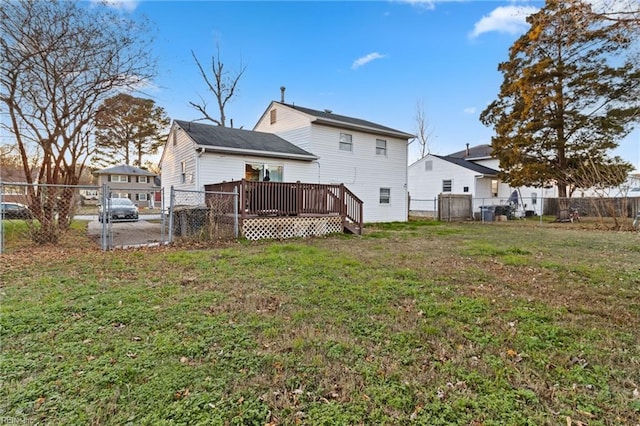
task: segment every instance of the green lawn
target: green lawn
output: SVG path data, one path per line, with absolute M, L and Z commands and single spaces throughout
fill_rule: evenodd
M 212 249 L 188 250 L 161 248 L 152 250 L 100 252 L 97 247 L 19 251 L 0 256 L 1 305 L 0 420 L 46 424 L 181 425 L 405 425 L 635 425 L 640 423 L 640 237 L 639 233 L 588 230 L 565 226 L 540 227 L 537 222 L 444 224 L 422 221 L 369 227 L 364 237 L 343 236 L 282 242 L 232 243 Z

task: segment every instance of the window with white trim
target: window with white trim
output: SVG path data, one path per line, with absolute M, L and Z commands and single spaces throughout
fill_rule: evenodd
M 351 134 L 341 133 L 340 134 L 339 149 L 345 151 L 353 151 L 352 136 Z
M 493 197 L 497 197 L 498 195 L 498 180 L 494 179 L 492 180 L 491 181 L 491 193 Z
M 383 156 L 387 156 L 387 141 L 385 140 L 380 139 L 376 139 L 376 155 Z
M 127 193 L 116 193 L 112 192 L 110 198 L 130 198 L 129 194 Z
M 127 175 L 111 175 L 110 180 L 112 182 L 128 183 L 129 182 L 128 177 Z
M 391 188 L 380 188 L 379 195 L 379 203 L 382 204 L 390 204 L 390 196 Z
M 149 197 L 147 193 L 140 193 L 136 194 L 136 200 L 139 201 L 148 201 L 149 199 Z
M 442 192 L 444 193 L 448 193 L 452 192 L 452 179 L 442 180 Z
M 137 182 L 140 183 L 149 183 L 149 177 L 147 176 L 138 176 L 137 178 Z

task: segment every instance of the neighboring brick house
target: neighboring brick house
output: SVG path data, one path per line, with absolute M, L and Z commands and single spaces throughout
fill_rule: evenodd
M 98 179 L 98 184 L 101 188 L 104 183 L 109 189 L 111 198 L 128 198 L 141 207 L 149 206 L 153 206 L 155 202 L 155 194 L 161 190 L 157 182 L 157 175 L 147 170 L 127 165 L 120 165 L 112 167 L 98 170 L 93 173 Z

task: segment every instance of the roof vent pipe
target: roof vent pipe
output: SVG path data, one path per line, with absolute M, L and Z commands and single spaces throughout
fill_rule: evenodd
M 469 156 L 470 154 L 469 143 L 466 143 L 466 156 Z
M 285 86 L 281 86 L 280 88 L 281 94 L 281 103 L 285 104 L 285 92 L 286 88 Z

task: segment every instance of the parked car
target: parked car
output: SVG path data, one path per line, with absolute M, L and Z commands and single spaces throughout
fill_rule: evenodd
M 2 202 L 0 205 L 0 213 L 3 219 L 30 219 L 34 216 L 27 206 L 19 203 L 9 202 Z
M 137 207 L 129 198 L 110 198 L 107 203 L 106 210 L 104 205 L 99 205 L 99 214 L 98 218 L 101 223 L 106 218 L 107 221 L 112 220 L 130 220 L 137 221 L 139 217 L 139 212 Z

